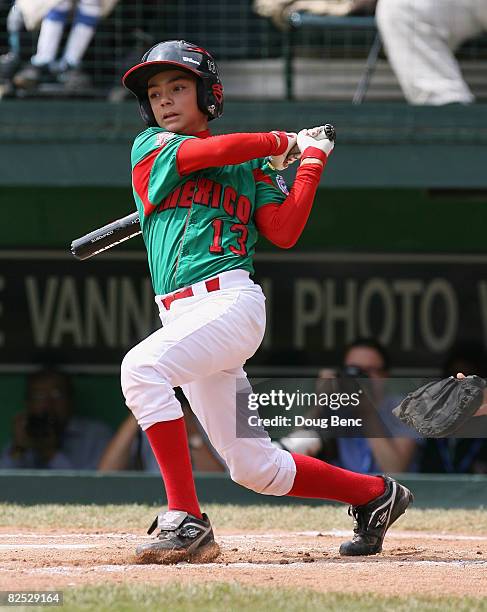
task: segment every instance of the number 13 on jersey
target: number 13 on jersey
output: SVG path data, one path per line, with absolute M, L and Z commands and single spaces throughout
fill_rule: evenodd
M 238 246 L 230 245 L 228 248 L 233 254 L 243 256 L 247 255 L 246 243 L 248 235 L 248 230 L 247 225 L 237 223 L 230 225 L 229 230 L 235 234 L 235 240 Z M 223 254 L 224 250 L 222 243 L 222 237 L 225 230 L 225 222 L 221 219 L 215 219 L 212 221 L 213 233 L 213 239 L 211 244 L 209 247 L 209 252 L 213 254 Z

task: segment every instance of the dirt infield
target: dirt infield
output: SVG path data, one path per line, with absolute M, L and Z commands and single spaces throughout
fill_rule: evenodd
M 111 583 L 146 583 L 163 584 L 171 582 L 236 582 L 261 586 L 290 587 L 298 586 L 325 592 L 360 593 L 374 593 L 384 595 L 464 595 L 487 596 L 487 536 L 390 531 L 381 555 L 365 558 L 340 558 L 337 551 L 340 542 L 349 537 L 350 532 L 255 532 L 219 531 L 216 535 L 222 551 L 216 562 L 205 564 L 181 564 L 169 566 L 136 564 L 133 552 L 136 545 L 145 539 L 139 532 L 111 533 L 107 531 L 19 530 L 0 528 L 0 590 L 37 590 Z

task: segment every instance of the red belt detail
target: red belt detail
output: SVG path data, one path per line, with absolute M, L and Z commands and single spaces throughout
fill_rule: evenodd
M 204 282 L 208 292 L 211 292 L 216 291 L 220 289 L 220 281 L 218 277 L 217 277 Z
M 168 311 L 173 301 L 180 299 L 194 296 L 193 290 L 191 286 L 182 290 L 178 291 L 167 297 L 162 299 L 162 303 Z M 216 291 L 220 289 L 220 282 L 218 277 L 205 281 L 207 292 L 211 292 Z

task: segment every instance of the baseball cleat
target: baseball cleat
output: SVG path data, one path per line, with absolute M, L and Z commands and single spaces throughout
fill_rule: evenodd
M 19 66 L 20 62 L 20 58 L 18 54 L 11 51 L 5 54 L 0 55 L 0 79 L 7 80 L 11 79 L 15 72 Z
M 29 63 L 13 76 L 13 82 L 16 87 L 20 89 L 30 90 L 35 89 L 48 73 L 48 69 L 47 66 L 36 66 Z
M 208 562 L 213 560 L 220 554 L 220 549 L 214 538 L 213 531 L 207 515 L 203 514 L 203 518 L 199 519 L 183 511 L 170 510 L 157 516 L 148 531 L 149 536 L 158 528 L 157 540 L 138 546 L 136 550 L 137 561 L 144 563 L 160 563 L 164 564 L 177 563 L 181 561 Z
M 339 550 L 341 556 L 356 556 L 378 554 L 382 549 L 382 544 L 386 533 L 389 527 L 403 514 L 414 499 L 412 493 L 405 487 L 389 477 L 383 476 L 386 487 L 385 493 L 362 506 L 350 506 L 348 512 L 354 519 L 354 534 L 351 540 L 342 544 Z
M 64 71 L 58 73 L 57 78 L 58 82 L 64 85 L 65 90 L 73 92 L 84 92 L 88 88 L 93 87 L 91 79 L 86 73 L 77 68 L 69 68 Z

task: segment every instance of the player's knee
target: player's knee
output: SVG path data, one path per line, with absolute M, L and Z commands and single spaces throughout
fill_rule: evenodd
M 144 346 L 138 345 L 126 354 L 121 365 L 121 385 L 126 404 L 136 418 L 139 424 L 144 430 L 157 422 L 176 419 L 182 416 L 181 406 L 174 396 L 173 385 L 164 373 L 147 359 L 147 352 Z
M 156 375 L 152 367 L 145 362 L 143 356 L 143 352 L 139 351 L 137 345 L 127 353 L 122 361 L 121 368 L 121 386 L 127 405 L 131 409 L 143 400 L 143 396 L 151 381 L 155 379 Z
M 134 349 L 131 349 L 124 357 L 121 364 L 121 386 L 125 399 L 136 377 L 137 365 L 137 361 L 134 354 Z

